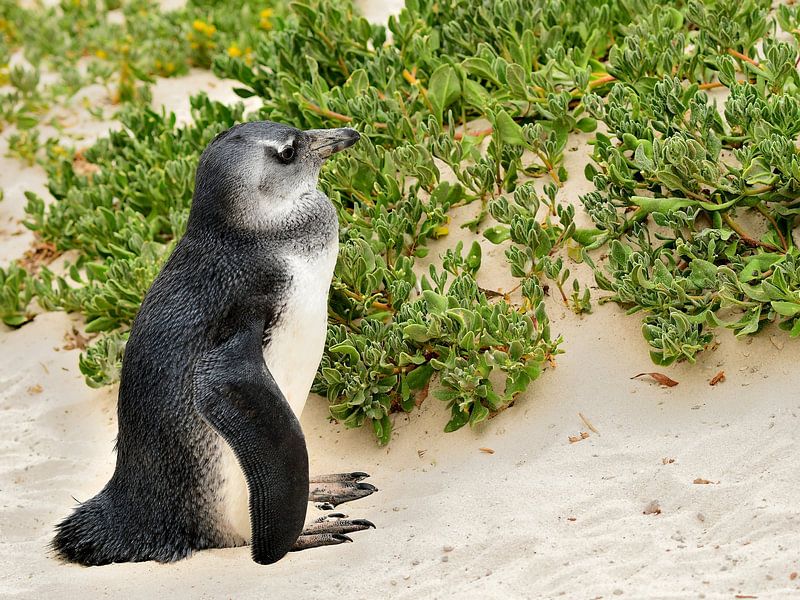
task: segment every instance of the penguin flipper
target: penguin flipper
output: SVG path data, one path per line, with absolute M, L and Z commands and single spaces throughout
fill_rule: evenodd
M 193 402 L 198 413 L 231 447 L 241 467 L 248 485 L 252 539 L 252 555 L 255 562 L 268 565 L 282 558 L 295 544 L 303 529 L 309 493 L 308 459 L 304 437 L 298 421 L 264 362 L 261 343 L 265 319 L 254 316 L 254 310 L 239 323 L 235 334 L 200 358 L 194 370 L 193 387 Z

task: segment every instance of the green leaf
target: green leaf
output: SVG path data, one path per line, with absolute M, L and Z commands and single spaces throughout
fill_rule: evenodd
M 408 386 L 411 390 L 421 390 L 428 384 L 434 372 L 433 367 L 429 364 L 425 364 L 416 367 L 409 373 L 405 376 L 405 380 Z
M 576 124 L 576 128 L 581 131 L 585 133 L 589 133 L 595 131 L 597 127 L 597 123 L 596 119 L 589 117 L 585 117 L 578 120 Z
M 499 244 L 511 238 L 511 227 L 504 225 L 498 225 L 484 230 L 483 235 L 491 242 L 495 244 Z
M 403 335 L 405 339 L 410 339 L 417 342 L 423 343 L 429 340 L 431 336 L 428 334 L 427 329 L 424 325 L 417 324 L 413 324 L 406 325 L 403 329 Z
M 444 431 L 447 433 L 455 431 L 466 425 L 470 418 L 470 411 L 462 411 L 458 408 L 458 404 L 454 404 L 452 411 L 452 416 L 450 420 L 445 426 Z
M 782 301 L 772 301 L 771 304 L 772 308 L 780 315 L 788 317 L 794 317 L 800 315 L 800 304 L 792 302 Z
M 458 99 L 461 94 L 461 86 L 459 77 L 452 65 L 446 64 L 442 64 L 435 70 L 431 76 L 428 87 L 428 97 L 435 111 L 436 116 L 440 122 L 445 109 Z
M 446 297 L 436 293 L 431 290 L 424 290 L 423 295 L 429 310 L 433 313 L 438 314 L 442 314 L 448 309 L 448 301 Z
M 331 347 L 329 351 L 335 354 L 343 354 L 349 357 L 352 362 L 357 364 L 359 362 L 360 356 L 356 348 L 351 345 L 346 343 L 342 343 Z
M 473 402 L 469 422 L 470 426 L 474 426 L 488 418 L 490 411 L 479 402 Z
M 498 135 L 503 144 L 508 144 L 514 146 L 527 146 L 521 126 L 517 124 L 505 110 L 501 109 L 495 116 L 494 131 L 494 135 Z

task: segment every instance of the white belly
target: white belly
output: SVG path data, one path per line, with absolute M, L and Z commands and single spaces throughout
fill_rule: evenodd
M 338 250 L 338 244 L 334 243 L 321 255 L 314 257 L 294 257 L 289 261 L 293 277 L 289 294 L 283 311 L 271 334 L 270 342 L 264 353 L 265 363 L 299 421 L 323 353 L 327 329 L 328 293 Z M 251 536 L 248 489 L 244 475 L 235 456 L 227 443 L 222 441 L 220 468 L 225 481 L 221 499 L 222 518 L 228 522 L 239 543 L 249 543 Z
M 319 259 L 314 265 L 301 258 L 294 260 L 292 291 L 278 322 L 273 330 L 269 344 L 264 352 L 264 362 L 299 420 L 323 354 L 327 328 L 328 293 L 335 255 L 328 270 L 328 260 Z

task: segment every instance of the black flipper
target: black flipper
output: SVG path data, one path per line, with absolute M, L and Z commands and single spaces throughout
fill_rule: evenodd
M 291 550 L 303 530 L 309 493 L 308 459 L 304 437 L 299 423 L 264 362 L 261 345 L 266 311 L 255 305 L 251 310 L 244 310 L 234 327 L 235 333 L 220 345 L 207 353 L 194 368 L 193 401 L 198 412 L 231 446 L 245 475 L 249 491 L 253 561 L 268 565 L 278 560 Z

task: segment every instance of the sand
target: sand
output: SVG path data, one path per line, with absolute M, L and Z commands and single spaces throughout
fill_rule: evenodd
M 697 364 L 657 369 L 650 363 L 638 320 L 612 305 L 596 306 L 592 315 L 578 318 L 553 297 L 548 301 L 553 331 L 564 336 L 564 354 L 512 407 L 478 428 L 444 435 L 445 407 L 431 396 L 412 416 L 397 415 L 391 445 L 380 449 L 368 430 L 349 430 L 328 421 L 326 401 L 312 395 L 302 416 L 313 473 L 366 470 L 380 493 L 342 507 L 348 515 L 373 520 L 378 529 L 354 534 L 355 543 L 292 554 L 271 567 L 252 563 L 248 548 L 204 551 L 176 564 L 141 563 L 89 568 L 59 563 L 47 553 L 54 526 L 78 500 L 88 499 L 103 486 L 113 471 L 117 388 L 93 390 L 85 386 L 77 367 L 79 350 L 67 350 L 65 336 L 81 320 L 62 313 L 42 314 L 18 331 L 0 326 L 0 596 L 11 598 L 326 598 L 786 598 L 800 595 L 800 547 L 799 470 L 796 462 L 800 407 L 796 361 L 800 342 L 775 329 L 743 342 L 720 330 L 718 349 L 703 354 Z M 27 188 L 46 193 L 43 170 L 2 157 L 0 178 L 6 197 L 0 205 L 0 256 L 4 264 L 21 255 L 33 239 L 19 224 Z M 187 90 L 207 89 L 220 99 L 231 99 L 230 84 L 193 71 L 187 79 L 158 82 L 153 99 L 188 118 Z M 508 288 L 511 282 L 501 249 L 483 240 L 482 285 Z M 571 177 L 560 196 L 573 203 L 588 186 L 582 175 L 587 149 L 581 145 L 566 157 Z M 659 369 L 680 383 L 669 389 L 634 374 Z M 435 244 L 432 255 L 471 235 L 454 227 L 451 235 Z M 98 135 L 111 124 L 76 120 L 74 127 Z M 584 267 L 571 265 L 585 283 L 592 283 Z M 713 387 L 708 382 L 722 369 L 726 380 Z M 578 414 L 583 413 L 599 433 L 592 432 Z M 583 431 L 588 438 L 571 443 Z

